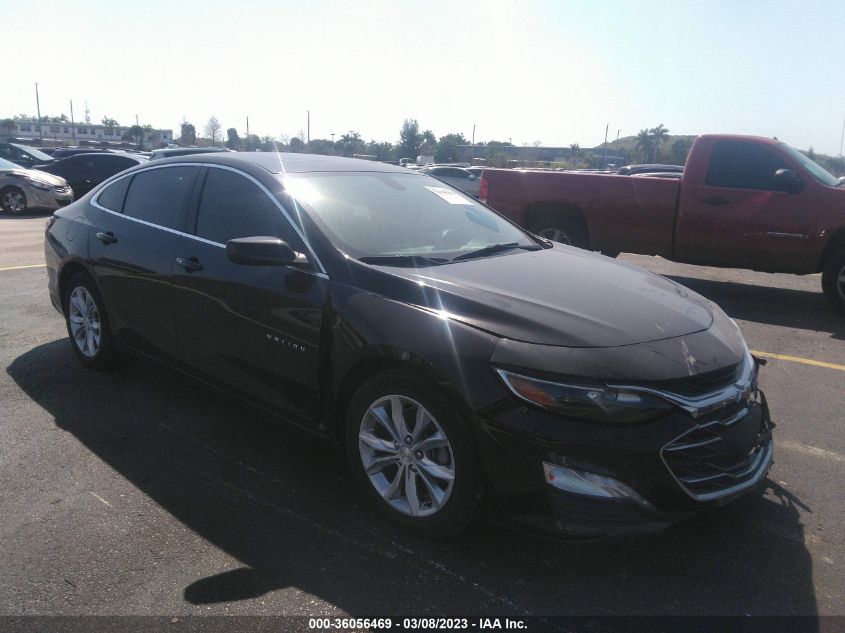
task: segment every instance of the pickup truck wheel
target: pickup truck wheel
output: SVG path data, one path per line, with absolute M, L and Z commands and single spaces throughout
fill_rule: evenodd
M 822 287 L 825 295 L 832 304 L 840 310 L 845 312 L 845 247 L 834 253 L 827 263 L 823 271 L 822 280 Z
M 552 241 L 581 248 L 588 248 L 588 242 L 585 228 L 582 223 L 577 220 L 562 218 L 543 218 L 534 224 L 531 230 L 536 234 Z

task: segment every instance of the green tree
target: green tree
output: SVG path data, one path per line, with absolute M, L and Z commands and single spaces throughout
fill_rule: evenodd
M 298 153 L 302 153 L 305 148 L 305 142 L 298 136 L 291 139 L 289 144 L 289 148 L 291 152 Z
M 644 163 L 653 152 L 655 147 L 654 142 L 654 138 L 652 135 L 650 130 L 646 129 L 641 129 L 636 136 L 636 149 L 641 152 L 641 159 Z
M 451 133 L 440 137 L 435 147 L 435 161 L 439 163 L 446 162 L 456 162 L 461 160 L 462 155 L 467 150 L 461 147 L 469 144 L 462 133 Z
M 230 149 L 236 150 L 240 149 L 241 145 L 241 139 L 238 134 L 238 133 L 235 127 L 227 129 L 227 140 L 225 143 L 226 147 Z
M 222 126 L 216 116 L 212 115 L 205 124 L 204 130 L 206 135 L 210 140 L 212 145 L 216 145 L 221 139 L 221 132 Z
M 117 120 L 104 116 L 101 122 L 103 126 L 110 128 L 115 128 L 120 126 Z
M 306 146 L 308 154 L 309 153 L 324 155 L 336 155 L 337 151 L 335 143 L 329 139 L 312 139 Z
M 670 150 L 669 159 L 672 164 L 683 165 L 685 164 L 687 156 L 692 146 L 692 140 L 688 138 L 677 138 L 672 144 Z
M 398 147 L 400 158 L 409 158 L 416 159 L 419 147 L 423 139 L 422 135 L 419 130 L 418 122 L 414 119 L 405 119 L 400 130 L 400 138 Z
M 365 144 L 359 133 L 351 130 L 340 137 L 338 143 L 342 150 L 343 155 L 349 157 L 355 154 L 359 154 L 364 153 Z
M 194 125 L 187 122 L 181 123 L 181 135 L 178 143 L 183 146 L 196 145 L 196 130 Z
M 665 128 L 662 123 L 649 131 L 654 141 L 654 148 L 653 161 L 656 162 L 659 155 L 659 150 L 662 143 L 669 135 L 669 130 Z
M 123 140 L 136 143 L 139 150 L 142 149 L 145 132 L 144 128 L 137 124 L 130 127 L 123 135 Z
M 365 146 L 365 153 L 376 156 L 377 160 L 382 161 L 387 161 L 396 160 L 396 149 L 394 145 L 388 142 L 379 142 L 372 140 Z

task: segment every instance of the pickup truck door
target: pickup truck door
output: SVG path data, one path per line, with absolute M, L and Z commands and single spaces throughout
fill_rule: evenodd
M 780 169 L 795 169 L 771 148 L 751 141 L 723 140 L 716 142 L 710 155 L 709 165 L 702 181 L 684 185 L 696 187 L 690 208 L 682 210 L 682 233 L 685 226 L 687 251 L 684 260 L 691 263 L 784 272 L 808 272 L 814 264 L 809 241 L 816 225 L 818 194 L 813 182 L 805 183 L 802 192 L 792 193 L 778 190 L 774 174 Z

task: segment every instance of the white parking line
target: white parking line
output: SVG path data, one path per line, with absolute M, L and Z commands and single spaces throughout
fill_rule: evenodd
M 27 269 L 46 267 L 46 264 L 36 264 L 32 265 L 28 265 L 16 266 L 0 268 L 0 272 Z
M 776 447 L 785 449 L 830 460 L 839 463 L 845 462 L 845 455 L 832 451 L 815 447 L 792 441 L 781 441 L 776 443 Z

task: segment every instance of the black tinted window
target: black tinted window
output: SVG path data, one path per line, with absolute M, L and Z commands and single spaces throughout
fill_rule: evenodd
M 181 228 L 183 204 L 190 193 L 194 178 L 198 170 L 193 167 L 168 167 L 140 172 L 132 178 L 124 205 L 124 213 L 128 216 L 166 227 L 176 229 Z
M 120 212 L 122 211 L 127 189 L 130 182 L 131 178 L 125 177 L 112 184 L 105 187 L 96 200 L 102 206 L 111 210 Z
M 202 192 L 198 213 L 196 232 L 197 236 L 219 243 L 224 244 L 229 240 L 241 237 L 262 236 L 274 236 L 286 240 L 293 248 L 297 248 L 298 241 L 290 224 L 274 201 L 254 183 L 237 173 L 222 169 L 210 168 Z
M 774 175 L 777 170 L 788 167 L 774 153 L 762 146 L 741 141 L 721 141 L 716 143 L 711 154 L 709 167 L 706 179 L 706 185 L 711 186 L 766 190 L 775 190 Z

